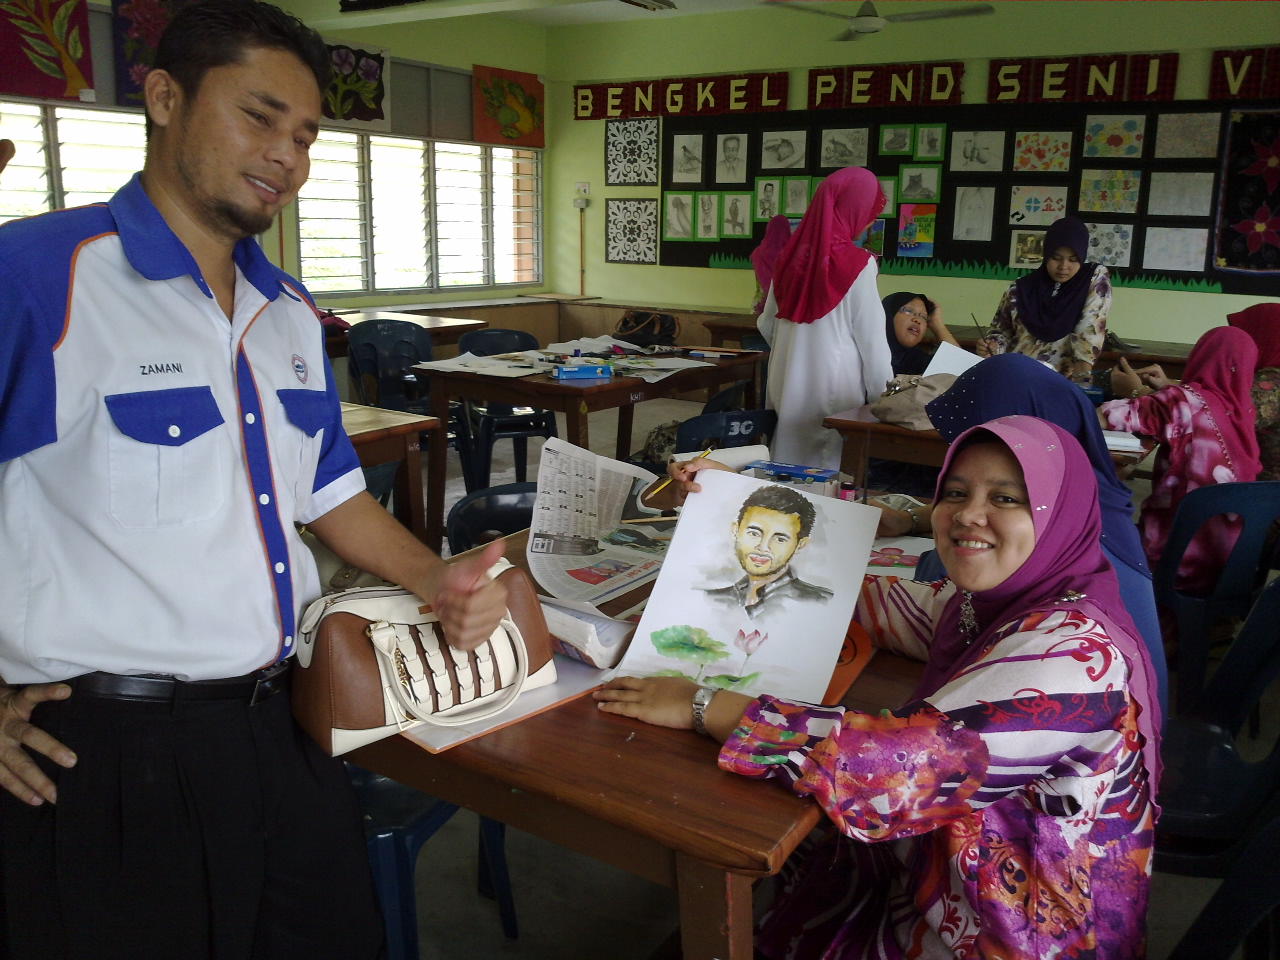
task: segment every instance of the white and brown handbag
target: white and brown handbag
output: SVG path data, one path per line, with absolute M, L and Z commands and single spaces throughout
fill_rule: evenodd
M 445 641 L 434 611 L 413 593 L 393 585 L 358 587 L 322 596 L 307 607 L 300 624 L 296 668 L 292 680 L 292 705 L 296 720 L 321 747 L 334 756 L 425 723 L 455 727 L 487 719 L 507 709 L 521 692 L 554 683 L 556 674 L 546 622 L 528 574 L 503 560 L 488 572 L 506 586 L 508 612 L 488 641 L 471 651 L 456 650 Z

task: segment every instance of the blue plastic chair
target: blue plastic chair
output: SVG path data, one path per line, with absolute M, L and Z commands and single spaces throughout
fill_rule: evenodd
M 374 319 L 355 324 L 348 331 L 348 371 L 354 395 L 360 404 L 431 416 L 429 388 L 411 369 L 413 365 L 434 359 L 430 331 L 410 321 L 390 319 Z M 467 488 L 472 488 L 470 471 L 472 444 L 467 422 L 461 415 L 461 405 L 451 403 L 448 427 L 450 444 L 458 451 Z M 425 434 L 421 439 L 425 450 L 429 439 Z
M 446 522 L 446 534 L 451 554 L 456 555 L 488 541 L 522 530 L 530 526 L 537 492 L 537 482 L 522 482 L 497 486 L 467 494 L 456 502 L 449 512 Z
M 1154 585 L 1157 604 L 1171 614 L 1177 626 L 1176 711 L 1195 710 L 1205 682 L 1212 627 L 1219 619 L 1231 616 L 1242 617 L 1248 613 L 1270 559 L 1266 554 L 1267 536 L 1272 524 L 1280 515 L 1280 481 L 1223 483 L 1192 490 L 1179 504 L 1168 540 L 1154 572 Z M 1194 594 L 1177 588 L 1176 574 L 1183 555 L 1197 531 L 1212 517 L 1230 513 L 1242 517 L 1241 532 L 1210 594 Z
M 368 855 L 383 918 L 386 943 L 386 960 L 419 960 L 417 897 L 414 880 L 415 864 L 422 845 L 458 811 L 458 805 L 435 798 L 347 762 L 347 770 L 362 807 Z M 497 902 L 504 935 L 510 939 L 518 938 L 518 926 L 504 851 L 505 824 L 482 816 L 479 827 L 478 892 Z
M 471 440 L 471 482 L 467 486 L 468 492 L 488 487 L 493 444 L 500 439 L 512 439 L 516 478 L 521 483 L 527 478 L 527 439 L 533 435 L 548 438 L 558 436 L 554 412 L 538 408 L 466 401 L 465 415 Z M 458 340 L 458 352 L 484 356 L 538 349 L 538 340 L 530 333 L 514 329 L 489 328 L 465 332 Z

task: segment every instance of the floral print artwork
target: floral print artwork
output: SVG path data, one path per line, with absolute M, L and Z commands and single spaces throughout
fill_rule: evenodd
M 1216 230 L 1215 263 L 1220 268 L 1266 274 L 1280 273 L 1280 111 L 1233 111 L 1230 116 L 1226 154 L 1223 163 L 1222 197 Z
M 1146 118 L 1141 115 L 1089 115 L 1086 120 L 1083 152 L 1085 157 L 1100 157 L 1140 159 L 1143 153 Z
M 382 53 L 369 51 L 344 45 L 328 45 L 332 70 L 330 82 L 324 94 L 323 113 L 326 118 L 339 120 L 378 121 L 385 119 L 384 104 L 386 93 L 384 82 L 385 59 Z
M 1111 267 L 1127 267 L 1130 263 L 1134 229 L 1133 224 L 1121 223 L 1103 223 L 1085 222 L 1089 232 L 1089 248 L 1087 260 Z
M 1120 169 L 1083 169 L 1081 176 L 1081 184 L 1077 208 L 1082 211 L 1106 213 L 1131 214 L 1137 212 L 1142 175 L 1141 171 Z
M 1016 172 L 1054 172 L 1067 171 L 1070 167 L 1072 136 L 1070 132 L 1021 131 L 1016 133 L 1012 169 Z
M 1252 394 L 1256 412 L 1256 429 L 1260 450 L 1262 469 L 1257 480 L 1280 481 L 1280 367 L 1261 367 L 1256 371 Z
M 657 199 L 606 199 L 606 263 L 657 264 L 658 204 Z
M 605 151 L 606 185 L 654 186 L 658 181 L 658 119 L 623 119 L 606 121 L 605 132 Z

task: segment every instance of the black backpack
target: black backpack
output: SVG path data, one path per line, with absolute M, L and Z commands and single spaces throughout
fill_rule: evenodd
M 675 346 L 680 330 L 680 324 L 677 318 L 669 313 L 630 310 L 625 312 L 615 328 L 614 337 L 639 347 L 660 346 Z

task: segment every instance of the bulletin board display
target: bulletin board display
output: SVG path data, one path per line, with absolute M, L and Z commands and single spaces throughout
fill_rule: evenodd
M 896 111 L 885 109 L 667 118 L 663 120 L 659 263 L 665 266 L 749 268 L 749 254 L 762 238 L 767 220 L 780 213 L 798 222 L 823 177 L 844 166 L 866 166 L 878 176 L 890 203 L 860 242 L 880 258 L 881 272 L 1012 280 L 1039 264 L 1047 225 L 1070 213 L 1090 225 L 1090 260 L 1107 264 L 1120 285 L 1264 295 L 1275 293 L 1280 283 L 1280 113 L 1274 103 L 1179 101 L 1161 103 L 977 104 Z

